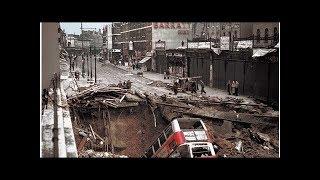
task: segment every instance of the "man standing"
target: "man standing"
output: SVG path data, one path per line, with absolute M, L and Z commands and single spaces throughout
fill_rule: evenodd
M 227 90 L 229 95 L 231 95 L 231 81 L 229 80 L 227 84 Z
M 177 95 L 178 91 L 178 83 L 179 82 L 175 81 L 173 87 L 174 94 Z
M 204 89 L 205 84 L 204 83 L 201 79 L 200 81 L 201 89 L 201 94 L 203 93 L 207 94 L 206 93 Z
M 238 81 L 235 81 L 235 95 L 238 96 L 238 93 L 239 85 Z
M 235 95 L 235 88 L 236 86 L 235 81 L 232 81 L 231 88 L 231 94 L 234 95 Z
M 191 88 L 192 89 L 191 93 L 197 93 L 197 86 L 196 88 L 197 85 L 195 81 L 192 81 Z

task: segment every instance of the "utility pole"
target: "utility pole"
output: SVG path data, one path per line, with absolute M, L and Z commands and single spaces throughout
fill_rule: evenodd
M 84 77 L 85 71 L 85 66 L 84 68 L 85 64 L 85 60 L 83 54 L 82 57 L 82 76 L 84 79 L 85 75 Z
M 87 73 L 88 71 L 87 76 L 89 79 L 89 55 L 87 53 Z
M 91 75 L 90 78 L 91 76 L 90 80 L 92 80 L 92 75 L 93 77 L 92 72 L 92 53 L 90 56 L 90 65 L 91 69 L 90 67 L 91 71 L 91 73 L 90 71 Z
M 96 54 L 94 55 L 95 61 L 95 84 L 97 82 L 97 78 L 96 65 Z

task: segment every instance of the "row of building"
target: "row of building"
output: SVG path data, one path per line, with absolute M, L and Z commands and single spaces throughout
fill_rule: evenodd
M 91 30 L 82 30 L 81 34 L 80 35 L 72 34 L 67 34 L 66 37 L 66 42 L 65 46 L 66 48 L 87 49 L 94 49 L 98 52 L 100 52 L 101 49 L 102 51 L 103 43 L 103 37 L 102 32 L 101 30 L 97 31 Z
M 199 23 L 193 22 L 115 22 L 113 23 L 107 24 L 103 31 L 103 48 L 105 54 L 110 61 L 116 62 L 121 59 L 123 61 L 131 61 L 140 60 L 147 56 L 147 52 L 152 53 L 157 49 L 196 48 L 202 48 L 198 45 L 189 42 L 210 42 L 210 48 L 217 48 L 221 50 L 226 50 L 233 51 L 239 49 L 236 47 L 262 48 L 266 48 L 274 46 L 278 43 L 279 35 L 279 23 L 273 22 L 268 23 L 264 22 L 203 22 Z

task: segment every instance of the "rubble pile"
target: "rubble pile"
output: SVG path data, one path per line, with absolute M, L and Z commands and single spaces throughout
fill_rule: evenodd
M 233 158 L 242 157 L 278 157 L 279 150 L 278 143 L 278 120 L 278 112 L 262 104 L 245 104 L 242 99 L 232 98 L 223 99 L 215 97 L 202 97 L 198 98 L 192 97 L 180 97 L 176 98 L 168 97 L 161 97 L 154 95 L 147 95 L 148 102 L 154 106 L 154 108 L 159 108 L 163 117 L 169 121 L 177 117 L 201 117 L 204 121 L 214 144 L 218 147 L 218 151 L 217 155 L 220 157 L 229 157 Z M 232 126 L 230 133 L 222 133 L 216 130 L 220 126 L 225 122 L 230 122 Z
M 130 107 L 137 106 L 139 101 L 140 102 L 143 100 L 140 98 L 131 91 L 130 90 L 117 87 L 113 87 L 107 86 L 103 87 L 97 86 L 99 87 L 92 87 L 82 91 L 79 93 L 68 98 L 68 102 L 71 106 L 79 108 L 98 108 L 102 106 L 110 107 L 114 108 L 125 107 Z
M 153 81 L 146 84 L 149 85 L 157 87 L 166 87 L 169 85 L 161 81 Z
M 150 145 L 166 126 L 170 122 L 175 118 L 182 117 L 201 117 L 205 123 L 219 157 L 235 158 L 240 157 L 278 157 L 279 152 L 278 131 L 278 125 L 279 121 L 278 112 L 267 106 L 261 103 L 251 103 L 245 102 L 240 98 L 225 98 L 198 96 L 174 96 L 166 95 L 158 96 L 157 94 L 145 93 L 117 87 L 103 86 L 105 87 L 91 87 L 67 99 L 75 117 L 73 123 L 75 130 L 75 136 L 79 153 L 83 153 L 80 157 L 117 157 L 109 154 L 120 155 L 124 155 L 130 157 L 139 157 L 143 154 L 145 149 Z M 224 129 L 229 124 L 231 130 L 219 131 L 219 128 Z
M 121 154 L 130 157 L 140 157 L 149 144 L 156 138 L 167 125 L 168 123 L 162 120 L 162 118 L 158 111 L 150 108 L 146 103 L 146 95 L 138 91 L 133 91 L 126 89 L 115 87 L 105 86 L 101 87 L 92 87 L 87 89 L 68 99 L 69 105 L 72 110 L 75 138 L 79 152 L 90 150 L 99 152 L 110 152 L 117 155 Z M 96 156 L 103 156 L 101 154 Z M 83 155 L 86 157 L 90 155 Z

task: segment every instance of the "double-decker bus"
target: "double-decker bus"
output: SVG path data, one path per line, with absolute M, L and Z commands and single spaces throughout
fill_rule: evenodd
M 149 148 L 144 153 L 143 157 L 152 158 L 185 158 L 216 157 L 215 152 L 212 144 L 209 140 L 207 130 L 203 122 L 200 118 L 177 118 L 172 121 L 163 131 Z

